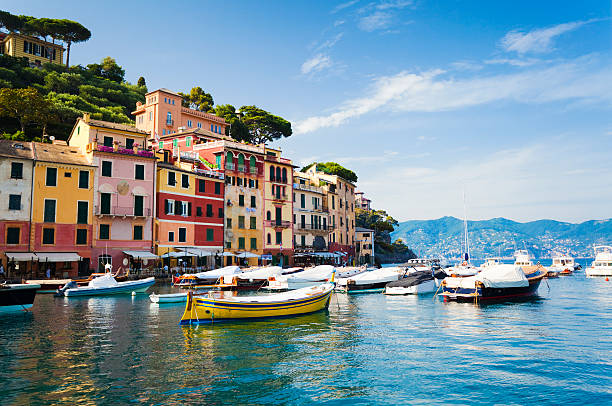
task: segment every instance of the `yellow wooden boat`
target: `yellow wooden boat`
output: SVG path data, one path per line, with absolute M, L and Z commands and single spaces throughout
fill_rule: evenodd
M 190 324 L 207 323 L 235 319 L 246 319 L 276 317 L 284 317 L 315 312 L 327 308 L 335 285 L 333 282 L 281 293 L 262 296 L 239 296 L 227 295 L 222 292 L 210 292 L 206 295 L 196 296 L 189 294 L 185 310 L 179 324 Z

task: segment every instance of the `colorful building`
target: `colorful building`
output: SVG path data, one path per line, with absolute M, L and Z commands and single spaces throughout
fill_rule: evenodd
M 203 166 L 195 154 L 182 152 L 183 159 L 173 156 L 170 150 L 161 150 L 161 159 L 157 167 L 157 209 L 155 229 L 157 255 L 169 257 L 172 252 L 182 251 L 190 255 L 181 258 L 185 266 L 214 267 L 214 257 L 220 258 L 223 249 L 224 207 L 224 176 L 222 172 L 209 170 Z
M 355 185 L 349 181 L 337 175 L 327 174 L 316 169 L 316 163 L 307 169 L 305 173 L 311 180 L 315 184 L 317 184 L 324 189 L 327 197 L 327 205 L 329 212 L 329 219 L 333 229 L 328 236 L 328 251 L 341 254 L 343 262 L 351 263 L 355 258 L 355 213 L 354 209 L 355 195 Z
M 328 205 L 326 193 L 324 189 L 315 185 L 308 175 L 296 171 L 294 172 L 293 193 L 293 214 L 294 244 L 296 253 L 308 253 L 328 251 L 328 238 L 333 229 L 330 222 Z
M 374 264 L 374 230 L 369 229 L 360 227 L 355 227 L 355 238 L 356 260 L 358 265 L 367 264 Z
M 0 252 L 2 264 L 9 277 L 29 271 L 28 267 L 33 259 L 30 247 L 30 222 L 32 194 L 32 182 L 34 159 L 33 145 L 29 142 L 22 142 L 0 139 Z
M 364 192 L 359 191 L 355 191 L 355 208 L 359 208 L 363 210 L 370 211 L 371 211 L 371 200 L 366 197 L 364 193 Z
M 282 259 L 282 265 L 293 264 L 294 241 L 293 232 L 293 202 L 292 191 L 294 166 L 290 159 L 282 158 L 280 150 L 265 147 L 264 164 L 265 183 L 264 188 L 264 209 L 265 217 L 263 223 L 263 253 L 268 258 L 272 257 L 272 264 L 280 264 Z
M 40 66 L 44 63 L 48 63 L 63 64 L 63 55 L 64 49 L 62 45 L 45 41 L 39 38 L 15 33 L 7 33 L 9 34 L 0 33 L 0 54 L 3 54 L 15 57 L 26 57 L 32 65 L 36 65 Z
M 97 167 L 93 185 L 93 222 L 92 257 L 96 263 L 91 266 L 102 272 L 106 264 L 111 264 L 115 272 L 130 269 L 153 266 L 155 257 L 152 253 L 153 245 L 153 217 L 155 210 L 155 173 L 156 158 L 152 152 L 147 150 L 147 133 L 132 126 L 91 119 L 88 113 L 78 119 L 68 139 L 69 146 L 81 149 L 89 164 Z
M 225 135 L 225 129 L 227 125 L 224 119 L 212 114 L 185 107 L 182 104 L 182 98 L 178 93 L 163 88 L 145 94 L 145 103 L 138 102 L 136 106 L 136 110 L 132 113 L 135 118 L 137 128 L 150 133 L 153 138 L 174 134 L 180 131 L 189 131 L 195 129 L 203 129 L 219 135 Z
M 32 274 L 32 278 L 43 277 L 48 269 L 52 277 L 75 277 L 80 273 L 87 273 L 91 264 L 92 215 L 95 167 L 78 148 L 64 145 L 33 143 L 35 160 L 32 193 L 32 205 L 30 247 L 36 256 L 37 264 Z

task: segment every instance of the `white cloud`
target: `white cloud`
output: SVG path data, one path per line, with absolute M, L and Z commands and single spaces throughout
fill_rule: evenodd
M 570 62 L 560 63 L 543 68 L 534 68 L 517 73 L 482 76 L 460 79 L 446 78 L 443 70 L 433 70 L 422 73 L 401 72 L 393 76 L 386 76 L 375 79 L 369 90 L 365 91 L 365 96 L 347 101 L 338 107 L 331 114 L 315 116 L 296 122 L 295 133 L 306 133 L 327 127 L 336 127 L 350 120 L 379 109 L 384 109 L 403 112 L 430 112 L 455 110 L 494 102 L 509 101 L 524 103 L 543 103 L 559 101 L 578 102 L 599 102 L 603 105 L 609 105 L 612 101 L 612 71 L 606 68 L 589 70 L 592 64 L 589 58 L 583 58 Z
M 511 58 L 498 58 L 496 59 L 484 60 L 484 64 L 497 65 L 509 65 L 519 67 L 524 67 L 531 66 L 540 62 L 540 59 L 530 58 L 521 59 Z
M 345 34 L 341 32 L 337 34 L 334 37 L 327 40 L 322 43 L 315 48 L 316 51 L 322 51 L 320 50 L 330 49 L 335 46 L 338 42 L 343 36 Z
M 408 0 L 395 0 L 393 1 L 384 1 L 376 5 L 375 6 L 376 9 L 380 10 L 397 9 L 401 9 L 412 5 L 414 1 Z
M 508 33 L 501 39 L 500 44 L 503 49 L 507 51 L 513 51 L 520 54 L 529 53 L 539 53 L 551 51 L 553 46 L 552 42 L 557 36 L 574 30 L 584 25 L 592 22 L 599 21 L 598 19 L 591 19 L 591 20 L 571 22 L 560 24 L 547 28 L 535 29 L 528 32 L 524 32 L 519 30 L 515 30 Z
M 342 10 L 350 7 L 354 5 L 360 1 L 358 0 L 352 0 L 344 3 L 342 3 L 333 8 L 331 12 L 333 14 L 338 12 Z
M 318 54 L 313 57 L 307 60 L 302 64 L 301 69 L 302 74 L 307 74 L 319 72 L 324 69 L 332 66 L 331 60 L 329 56 L 322 54 Z
M 482 65 L 476 62 L 470 61 L 458 61 L 451 63 L 451 67 L 452 67 L 457 70 L 466 71 L 477 71 L 482 69 L 483 67 Z
M 363 15 L 359 20 L 357 25 L 361 30 L 369 32 L 386 29 L 391 26 L 399 11 L 409 6 L 413 5 L 413 1 L 407 0 L 389 0 L 376 3 L 371 3 L 359 9 L 358 13 Z M 395 33 L 396 29 L 392 31 L 387 31 L 384 33 Z
M 372 14 L 361 18 L 358 24 L 359 28 L 365 31 L 370 32 L 380 29 L 387 28 L 391 23 L 393 14 L 381 11 L 377 11 Z

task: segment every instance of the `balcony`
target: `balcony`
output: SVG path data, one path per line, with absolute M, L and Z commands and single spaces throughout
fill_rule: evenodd
M 282 183 L 287 184 L 288 182 L 288 181 L 287 177 L 282 178 L 278 178 L 274 176 L 271 176 L 270 178 L 270 182 Z
M 277 201 L 287 201 L 289 200 L 289 196 L 286 194 L 275 194 L 272 196 L 272 200 Z
M 165 122 L 167 126 L 174 126 L 174 120 L 166 120 L 166 122 Z
M 93 143 L 88 145 L 87 151 L 95 150 L 101 152 L 111 153 L 115 153 L 123 155 L 131 155 L 148 158 L 153 158 L 154 156 L 153 152 L 151 151 L 135 148 L 129 148 L 117 147 L 116 149 L 112 146 L 107 146 Z
M 279 220 L 264 220 L 264 226 L 266 227 L 281 228 L 288 228 L 292 225 L 291 221 Z
M 295 230 L 300 230 L 311 231 L 315 233 L 319 232 L 322 233 L 328 233 L 334 231 L 335 227 L 331 225 L 314 224 L 302 223 L 297 223 L 294 227 Z
M 241 172 L 246 172 L 246 168 L 244 164 L 238 164 L 238 171 Z
M 294 183 L 293 185 L 294 189 L 312 192 L 322 194 L 324 193 L 322 188 L 314 186 L 301 184 Z
M 151 216 L 151 208 L 143 208 L 139 210 L 134 207 L 128 207 L 116 206 L 108 207 L 96 206 L 94 210 L 94 214 L 99 217 L 107 216 L 112 217 L 147 217 Z
M 235 164 L 233 163 L 225 163 L 225 169 L 228 170 L 233 170 L 231 171 L 235 170 Z
M 258 170 L 257 167 L 251 167 L 250 166 L 249 171 L 252 175 L 256 175 L 258 174 Z

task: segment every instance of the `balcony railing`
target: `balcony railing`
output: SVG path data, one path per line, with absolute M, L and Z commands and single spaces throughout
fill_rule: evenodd
M 235 164 L 233 163 L 225 163 L 225 169 L 228 170 L 235 170 Z
M 294 189 L 302 190 L 307 191 L 323 194 L 324 193 L 322 188 L 314 186 L 301 184 L 294 183 L 293 185 Z
M 271 182 L 282 183 L 288 183 L 288 181 L 287 177 L 281 177 L 271 176 L 270 179 Z
M 149 208 L 136 209 L 135 207 L 130 207 L 114 206 L 108 207 L 96 206 L 94 210 L 95 215 L 100 216 L 104 216 L 143 217 L 149 217 L 151 214 L 151 209 Z
M 116 153 L 124 155 L 134 155 L 142 157 L 151 158 L 154 156 L 153 152 L 151 151 L 140 149 L 128 148 L 118 147 L 116 151 L 113 146 L 108 146 L 97 144 L 96 150 L 101 152 Z
M 166 125 L 169 126 L 173 126 L 174 124 L 174 120 L 166 120 Z
M 274 194 L 272 197 L 273 201 L 274 200 L 284 201 L 289 200 L 289 196 L 286 194 Z
M 242 164 L 238 164 L 238 171 L 243 172 L 247 171 L 246 170 L 246 168 L 244 164 L 240 165 Z
M 279 220 L 266 220 L 264 221 L 264 225 L 265 227 L 269 227 L 286 228 L 291 227 L 291 221 Z
M 297 230 L 321 231 L 326 232 L 330 232 L 334 230 L 336 228 L 332 225 L 313 224 L 303 223 L 298 223 L 293 227 Z
M 251 167 L 250 166 L 249 171 L 252 175 L 257 175 L 258 173 L 257 167 Z

